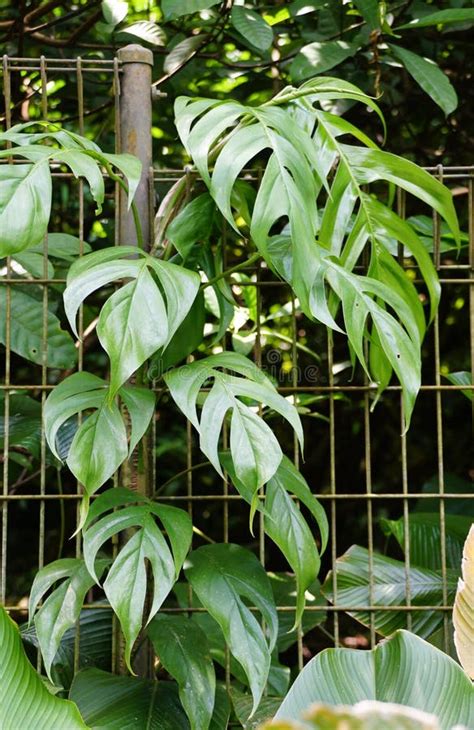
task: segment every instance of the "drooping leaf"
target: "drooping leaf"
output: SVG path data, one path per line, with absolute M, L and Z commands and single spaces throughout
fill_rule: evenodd
M 454 641 L 459 660 L 469 678 L 474 679 L 474 525 L 472 525 L 465 542 L 462 561 L 462 577 L 459 581 L 453 609 Z
M 232 7 L 231 18 L 231 22 L 233 26 L 247 41 L 260 50 L 266 50 L 271 47 L 273 40 L 273 31 L 270 25 L 258 13 L 243 6 L 236 5 Z
M 39 570 L 35 577 L 31 590 L 29 605 L 30 623 L 34 616 L 36 633 L 43 658 L 46 671 L 52 682 L 51 668 L 63 636 L 67 630 L 74 626 L 79 617 L 86 593 L 96 583 L 87 570 L 83 560 L 78 558 L 59 559 Z M 64 579 L 62 583 L 55 588 L 37 612 L 37 606 L 46 593 L 57 581 Z M 101 560 L 98 565 L 99 577 L 105 568 L 107 561 Z
M 297 719 L 313 702 L 323 702 L 331 705 L 354 704 L 363 700 L 378 700 L 384 702 L 394 702 L 431 713 L 438 717 L 443 730 L 448 730 L 458 724 L 470 727 L 474 720 L 474 689 L 470 681 L 456 662 L 415 635 L 401 629 L 390 639 L 382 642 L 373 650 L 364 652 L 348 649 L 327 649 L 317 655 L 304 669 L 295 682 L 276 714 L 276 720 Z
M 214 216 L 216 208 L 213 200 L 209 193 L 203 193 L 189 202 L 172 221 L 166 230 L 166 236 L 170 242 L 174 245 L 185 262 L 196 243 L 208 242 L 212 229 Z
M 440 518 L 439 513 L 427 513 L 417 512 L 409 515 L 408 522 L 409 548 L 410 565 L 437 570 L 442 568 L 441 547 L 444 541 L 447 567 L 458 571 L 462 556 L 463 546 L 472 522 L 471 518 L 460 515 L 445 515 L 444 522 L 444 537 L 442 538 Z M 404 518 L 396 520 L 382 519 L 381 524 L 382 528 L 387 535 L 393 534 L 401 548 L 405 551 L 405 527 Z
M 355 0 L 354 3 L 371 30 L 376 29 L 380 27 L 380 5 L 378 0 Z
M 123 38 L 125 39 L 130 37 L 133 40 L 147 43 L 153 46 L 163 46 L 166 42 L 166 36 L 162 28 L 154 22 L 147 20 L 141 20 L 125 27 L 116 32 L 116 37 Z
M 53 682 L 58 687 L 69 688 L 77 671 L 89 667 L 96 667 L 107 671 L 111 670 L 112 656 L 112 610 L 108 608 L 101 608 L 94 606 L 89 606 L 80 612 L 78 622 L 72 627 L 67 629 L 63 635 L 50 670 Z M 34 624 L 30 626 L 26 625 L 21 627 L 21 637 L 24 644 L 33 649 L 30 656 L 32 660 L 36 660 L 36 651 L 39 647 L 39 642 Z M 79 648 L 78 657 L 75 658 L 77 634 L 79 634 Z M 79 662 L 77 667 L 75 659 Z
M 124 676 L 118 676 L 96 669 L 86 669 L 77 673 L 70 690 L 69 697 L 76 703 L 89 727 L 94 728 L 107 728 L 111 730 L 122 730 L 136 728 L 155 728 L 161 730 L 189 730 L 189 723 L 179 700 L 177 687 L 174 683 L 163 681 L 159 682 Z
M 247 677 L 254 701 L 253 710 L 257 708 L 266 684 L 270 667 L 270 656 L 276 641 L 278 629 L 278 621 L 270 584 L 263 568 L 253 554 L 237 545 L 227 544 L 215 544 L 199 548 L 191 553 L 185 565 L 186 576 L 201 602 L 222 629 L 231 653 L 242 667 Z M 259 609 L 266 624 L 269 638 L 268 642 L 257 619 L 247 607 L 241 598 L 246 598 Z
M 462 385 L 471 386 L 473 385 L 472 378 L 471 374 L 466 371 L 461 371 L 457 372 L 453 372 L 445 375 L 445 377 L 454 385 Z M 460 391 L 470 400 L 474 400 L 474 390 L 471 388 Z
M 183 65 L 204 42 L 206 37 L 203 35 L 192 35 L 179 42 L 176 46 L 174 46 L 167 56 L 164 63 L 163 70 L 168 74 L 173 74 Z
M 242 397 L 249 398 L 272 408 L 292 425 L 303 447 L 302 427 L 296 409 L 280 396 L 266 377 L 251 361 L 235 353 L 221 353 L 164 374 L 164 378 L 177 405 L 200 433 L 200 447 L 220 474 L 222 474 L 218 450 L 219 436 L 226 413 L 231 409 L 230 448 L 237 478 L 254 493 L 273 476 L 282 459 L 281 449 L 271 429 L 252 409 L 238 398 Z M 196 399 L 207 378 L 213 378 L 213 385 L 206 399 L 199 420 L 196 409 Z M 216 368 L 232 370 L 244 377 L 238 377 L 222 372 Z
M 64 294 L 65 310 L 74 331 L 76 315 L 80 305 L 88 295 L 118 278 L 127 277 L 132 279 L 109 297 L 101 311 L 97 328 L 98 336 L 111 361 L 110 399 L 114 396 L 122 384 L 158 349 L 167 345 L 190 309 L 199 289 L 199 278 L 196 273 L 170 263 L 156 260 L 140 251 L 140 259 L 126 259 L 126 255 L 137 254 L 137 250 L 132 247 L 117 247 L 96 252 L 77 260 L 69 270 L 67 286 Z M 154 276 L 158 277 L 162 291 L 155 281 Z
M 84 534 L 84 560 L 90 574 L 97 580 L 95 569 L 97 552 L 111 537 L 124 530 L 137 527 L 137 531 L 130 537 L 115 559 L 104 583 L 104 591 L 119 620 L 126 640 L 125 659 L 129 668 L 132 647 L 142 627 L 143 614 L 147 592 L 147 573 L 145 559 L 149 562 L 153 576 L 153 592 L 147 620 L 149 622 L 157 612 L 174 584 L 191 543 L 192 527 L 189 516 L 182 510 L 166 505 L 159 505 L 126 490 L 108 490 L 95 501 L 87 522 Z M 155 516 L 162 522 L 167 532 L 171 550 L 156 523 Z M 115 507 L 129 504 L 133 500 L 143 502 L 136 506 L 125 506 L 109 514 L 103 514 Z
M 408 23 L 398 26 L 395 30 L 404 29 L 416 29 L 422 27 L 427 27 L 432 25 L 458 23 L 470 23 L 474 22 L 474 8 L 448 8 L 450 9 L 440 10 L 434 13 L 429 13 L 421 17 L 415 18 Z
M 384 636 L 388 636 L 398 629 L 406 626 L 407 611 L 385 610 L 381 609 L 375 612 L 360 610 L 351 611 L 350 606 L 405 606 L 409 604 L 415 608 L 412 612 L 412 630 L 421 636 L 426 638 L 439 627 L 443 620 L 442 613 L 434 610 L 415 610 L 417 606 L 432 606 L 443 605 L 443 577 L 441 572 L 410 566 L 408 578 L 405 563 L 375 553 L 370 561 L 369 551 L 364 548 L 354 545 L 336 561 L 335 572 L 337 579 L 337 603 L 339 607 L 347 607 L 349 614 L 366 626 L 370 625 L 373 616 L 376 631 Z M 446 587 L 449 601 L 453 600 L 456 588 L 458 571 L 447 570 Z M 333 572 L 330 571 L 322 588 L 324 594 L 330 601 L 334 600 L 333 583 Z M 407 581 L 411 595 L 407 596 Z
M 402 47 L 390 44 L 391 53 L 401 62 L 408 72 L 422 88 L 444 112 L 446 116 L 453 112 L 458 107 L 458 98 L 455 90 L 448 78 L 435 62 L 430 59 L 422 57 Z
M 142 388 L 133 387 L 121 388 L 120 392 L 129 412 L 132 424 L 130 442 L 127 441 L 127 433 L 124 421 L 116 402 L 109 402 L 107 383 L 96 376 L 85 372 L 73 374 L 58 384 L 48 397 L 45 404 L 44 413 L 45 432 L 49 447 L 56 458 L 60 459 L 56 441 L 59 430 L 70 418 L 85 411 L 95 410 L 93 414 L 83 420 L 76 432 L 65 460 L 70 469 L 85 487 L 87 495 L 91 495 L 106 481 L 110 478 L 134 448 L 147 429 L 154 409 L 154 397 L 152 392 Z
M 41 243 L 46 233 L 50 215 L 52 187 L 48 163 L 44 155 L 31 164 L 0 165 L 0 187 L 2 192 L 0 199 L 0 257 L 10 255 L 21 251 L 26 248 Z M 19 210 L 23 211 L 22 215 L 18 215 Z
M 106 23 L 115 26 L 122 22 L 126 16 L 128 11 L 128 3 L 124 0 L 102 0 L 101 6 L 103 15 Z
M 43 364 L 43 356 L 48 367 L 66 369 L 74 367 L 77 359 L 77 351 L 70 335 L 61 328 L 60 322 L 56 316 L 48 310 L 46 314 L 47 331 L 43 334 L 44 310 L 43 302 L 31 296 L 22 289 L 15 287 L 10 287 L 10 348 L 22 357 L 39 365 Z M 7 296 L 6 287 L 0 285 L 0 342 L 6 345 L 6 328 Z
M 357 45 L 343 41 L 315 41 L 302 47 L 292 62 L 290 69 L 291 76 L 294 81 L 299 82 L 322 73 L 331 69 L 349 57 L 354 55 L 357 50 Z
M 304 608 L 306 590 L 315 580 L 319 572 L 320 564 L 320 555 L 325 551 L 328 535 L 328 524 L 325 511 L 311 492 L 305 480 L 289 459 L 284 455 L 276 472 L 268 482 L 264 501 L 259 506 L 255 505 L 254 490 L 246 488 L 236 475 L 236 468 L 229 454 L 222 454 L 220 459 L 242 497 L 254 508 L 262 509 L 264 514 L 264 528 L 266 533 L 282 551 L 295 574 L 297 590 L 296 611 L 294 618 L 295 625 L 300 622 Z M 296 496 L 312 515 L 316 522 L 321 534 L 321 547 L 319 553 L 310 527 L 291 495 Z
M 214 709 L 216 682 L 214 668 L 205 634 L 194 621 L 183 616 L 172 616 L 159 613 L 148 626 L 148 633 L 158 658 L 166 670 L 178 682 L 180 699 L 190 722 L 191 730 L 208 730 Z
M 4 608 L 0 606 L 0 645 L 2 649 L 2 660 L 0 664 L 0 726 L 6 730 L 21 727 L 34 727 L 40 730 L 50 730 L 54 727 L 61 727 L 73 730 L 87 730 L 87 727 L 74 703 L 54 696 L 50 693 L 26 657 L 17 626 L 9 617 Z

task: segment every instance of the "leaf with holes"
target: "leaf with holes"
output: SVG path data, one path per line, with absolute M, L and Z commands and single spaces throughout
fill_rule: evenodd
M 45 434 L 50 448 L 55 457 L 60 459 L 56 441 L 60 428 L 74 415 L 94 410 L 93 414 L 83 420 L 76 432 L 65 460 L 72 472 L 85 487 L 87 497 L 94 493 L 106 481 L 110 478 L 135 447 L 149 425 L 154 409 L 154 395 L 150 390 L 131 386 L 120 390 L 120 394 L 129 412 L 131 420 L 131 436 L 128 444 L 126 427 L 116 401 L 109 402 L 108 385 L 105 381 L 90 373 L 82 372 L 74 374 L 58 384 L 46 400 L 44 411 Z
M 130 491 L 122 489 L 107 491 L 96 499 L 89 513 L 84 534 L 84 559 L 88 570 L 97 582 L 96 557 L 100 548 L 111 538 L 124 530 L 138 528 L 125 544 L 113 562 L 104 584 L 104 591 L 120 622 L 125 638 L 125 660 L 131 672 L 131 649 L 142 627 L 148 580 L 145 560 L 149 562 L 153 576 L 153 589 L 147 624 L 156 614 L 177 578 L 191 543 L 192 525 L 189 516 L 182 510 L 166 505 L 158 505 Z M 157 516 L 168 534 L 169 546 L 156 523 Z M 114 512 L 105 514 L 114 508 Z
M 68 629 L 74 626 L 79 617 L 86 593 L 96 583 L 88 571 L 82 559 L 59 559 L 43 568 L 36 575 L 30 593 L 29 607 L 30 623 L 34 616 L 36 632 L 47 674 L 53 682 L 51 668 L 63 636 Z M 36 614 L 36 609 L 46 593 L 59 580 L 64 581 L 52 591 Z M 98 571 L 99 577 L 109 561 L 101 560 L 98 564 Z
M 208 645 L 206 635 L 194 621 L 183 616 L 174 616 L 159 614 L 151 622 L 147 631 L 159 660 L 169 674 L 178 682 L 180 699 L 189 719 L 192 730 L 208 730 L 213 713 L 216 688 L 215 672 Z
M 325 511 L 311 492 L 306 481 L 287 457 L 283 456 L 278 468 L 267 484 L 264 501 L 259 503 L 256 508 L 263 512 L 265 532 L 282 551 L 295 574 L 296 580 L 296 601 L 295 624 L 300 624 L 305 604 L 305 592 L 317 577 L 320 567 L 320 556 L 326 548 L 328 536 L 328 523 Z M 254 505 L 254 491 L 248 488 L 238 479 L 233 461 L 228 453 L 221 455 L 221 461 L 238 491 L 247 502 Z M 321 547 L 319 553 L 310 527 L 290 493 L 296 496 L 309 511 L 317 523 L 321 536 Z
M 270 667 L 271 654 L 276 642 L 278 631 L 278 620 L 270 584 L 262 566 L 253 554 L 237 545 L 227 544 L 216 544 L 198 548 L 190 554 L 185 566 L 186 577 L 203 605 L 220 626 L 223 632 L 231 653 L 242 667 L 248 679 L 253 698 L 253 711 L 257 708 L 265 687 Z M 244 597 L 260 611 L 266 624 L 269 637 L 267 641 L 257 619 L 244 603 Z
M 282 459 L 282 451 L 272 431 L 262 418 L 239 398 L 251 399 L 273 409 L 291 424 L 297 435 L 301 448 L 303 448 L 303 435 L 301 423 L 296 409 L 280 395 L 259 368 L 243 356 L 235 353 L 221 353 L 168 372 L 164 377 L 173 398 L 178 406 L 200 433 L 200 447 L 218 472 L 223 474 L 218 451 L 219 437 L 227 411 L 232 411 L 230 426 L 230 449 L 234 463 L 236 476 L 253 495 L 274 475 Z M 213 379 L 213 384 L 207 396 L 199 420 L 196 409 L 196 401 L 202 387 L 209 378 Z M 221 372 L 224 368 L 238 373 L 241 377 Z
M 66 289 L 64 293 L 65 310 L 73 330 L 79 307 L 88 295 L 118 279 L 126 277 L 132 279 L 109 297 L 101 311 L 97 327 L 98 338 L 111 360 L 110 400 L 120 387 L 144 362 L 160 348 L 166 347 L 189 311 L 197 295 L 200 280 L 197 274 L 174 264 L 157 260 L 133 247 L 117 247 L 92 253 L 78 260 L 69 270 Z M 140 258 L 130 259 L 124 257 L 131 254 L 136 255 L 137 250 Z

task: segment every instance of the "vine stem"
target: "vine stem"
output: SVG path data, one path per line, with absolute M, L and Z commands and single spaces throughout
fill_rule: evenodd
M 138 211 L 135 201 L 131 200 L 131 208 L 137 235 L 137 243 L 139 248 L 144 249 L 144 241 L 141 223 Z M 130 193 L 127 185 L 121 177 L 115 173 L 110 165 L 104 163 L 104 165 L 110 178 L 115 182 L 117 182 L 127 195 Z
M 207 281 L 202 284 L 202 289 L 213 285 L 217 282 L 227 277 L 233 273 L 247 267 L 252 264 L 257 262 L 261 257 L 260 253 L 255 253 L 245 261 L 244 261 L 224 271 L 220 274 Z

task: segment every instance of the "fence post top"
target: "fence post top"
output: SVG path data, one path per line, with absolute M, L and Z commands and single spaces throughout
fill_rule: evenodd
M 139 44 L 130 44 L 119 49 L 117 53 L 117 57 L 122 64 L 129 63 L 144 63 L 153 66 L 154 60 L 152 51 Z

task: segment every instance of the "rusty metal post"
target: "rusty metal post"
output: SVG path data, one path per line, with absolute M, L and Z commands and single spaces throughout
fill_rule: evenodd
M 151 92 L 153 55 L 150 50 L 136 44 L 131 44 L 119 50 L 117 55 L 121 69 L 120 92 L 120 120 L 118 132 L 118 144 L 119 152 L 132 154 L 142 162 L 141 178 L 134 199 L 140 221 L 144 248 L 149 249 L 151 241 L 151 213 L 150 178 L 152 167 L 152 99 Z M 142 440 L 128 462 L 122 466 L 120 474 L 120 485 L 130 488 L 147 497 L 153 494 L 152 471 L 153 447 L 150 428 Z M 128 210 L 127 197 L 124 191 L 120 189 L 119 200 L 119 245 L 140 245 L 132 212 Z M 134 671 L 141 677 L 153 677 L 153 653 L 150 643 L 141 632 L 138 638 L 138 649 L 133 660 Z M 118 671 L 125 673 L 123 658 L 123 641 L 121 636 L 117 641 L 121 648 L 119 660 Z M 141 368 L 131 382 L 141 383 L 143 376 Z M 148 597 L 145 606 L 145 613 L 150 609 Z M 132 533 L 128 530 L 125 539 L 130 538 Z
M 145 248 L 150 246 L 150 211 L 149 172 L 152 165 L 152 139 L 151 135 L 152 117 L 152 99 L 151 92 L 153 57 L 153 52 L 137 44 L 130 44 L 119 50 L 117 55 L 122 69 L 120 89 L 120 152 L 127 152 L 139 158 L 142 164 L 142 176 L 134 199 L 140 217 Z M 132 214 L 127 209 L 126 195 L 120 192 L 120 221 L 119 240 L 121 245 L 137 245 L 137 236 Z

